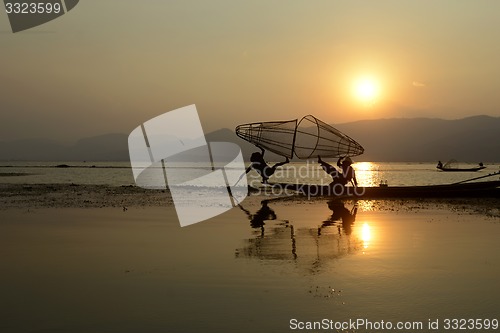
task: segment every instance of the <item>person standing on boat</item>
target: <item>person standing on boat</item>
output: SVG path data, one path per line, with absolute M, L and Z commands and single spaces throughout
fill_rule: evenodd
M 323 161 L 319 155 L 318 158 L 318 162 L 321 166 L 325 172 L 331 176 L 333 180 L 331 184 L 333 185 L 340 184 L 344 186 L 351 182 L 354 187 L 357 187 L 357 181 L 354 170 L 351 166 L 353 162 L 350 157 L 340 157 L 337 162 L 337 166 L 342 169 L 340 173 L 336 168 L 328 163 Z
M 272 167 L 267 164 L 264 159 L 265 150 L 261 148 L 261 152 L 254 152 L 251 156 L 250 160 L 251 162 L 250 166 L 246 170 L 246 174 L 253 168 L 259 173 L 262 178 L 262 183 L 266 185 L 268 180 L 275 172 L 277 167 L 281 166 L 290 162 L 287 156 L 286 161 L 277 163 Z

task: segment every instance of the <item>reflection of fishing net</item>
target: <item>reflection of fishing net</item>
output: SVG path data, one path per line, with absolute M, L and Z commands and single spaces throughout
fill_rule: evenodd
M 293 147 L 295 140 L 295 133 L 297 126 L 297 119 L 289 121 L 263 122 L 240 125 L 236 127 L 236 134 L 241 138 L 257 146 L 275 153 L 289 158 L 293 158 Z
M 257 146 L 285 157 L 292 158 L 294 153 L 299 159 L 306 159 L 319 156 L 326 157 L 354 156 L 361 155 L 364 151 L 363 147 L 354 140 L 336 129 L 311 115 L 303 117 L 298 123 L 297 119 L 288 121 L 262 122 L 246 124 L 240 125 L 236 127 L 236 134 L 241 138 Z
M 306 159 L 319 156 L 330 157 L 353 156 L 361 155 L 364 151 L 363 147 L 354 140 L 331 126 L 311 115 L 309 115 L 302 118 L 298 125 L 296 132 L 295 151 L 296 156 L 301 159 Z

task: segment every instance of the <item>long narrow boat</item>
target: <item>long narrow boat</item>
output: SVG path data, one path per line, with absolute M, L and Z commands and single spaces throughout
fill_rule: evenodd
M 359 187 L 355 188 L 351 187 L 342 188 L 341 186 L 301 184 L 281 183 L 271 184 L 272 193 L 283 194 L 298 192 L 308 196 L 349 196 L 361 198 L 379 199 L 388 198 L 423 198 L 427 197 L 436 198 L 467 197 L 493 197 L 500 198 L 500 180 L 488 181 L 466 183 L 422 186 L 391 186 L 369 187 Z
M 481 170 L 486 168 L 485 166 L 481 166 L 469 168 L 452 168 L 440 166 L 437 166 L 436 168 L 443 171 L 448 172 L 473 172 Z

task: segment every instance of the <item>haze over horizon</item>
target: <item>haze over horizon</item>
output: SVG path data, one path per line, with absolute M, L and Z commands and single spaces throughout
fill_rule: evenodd
M 223 0 L 207 1 L 144 1 L 120 0 L 86 0 L 61 18 L 25 32 L 11 34 L 6 13 L 0 12 L 0 41 L 2 56 L 0 64 L 0 141 L 35 138 L 70 141 L 107 133 L 128 133 L 141 123 L 165 112 L 187 105 L 196 104 L 206 133 L 248 122 L 299 118 L 307 114 L 314 114 L 325 122 L 339 124 L 365 119 L 426 117 L 430 118 L 455 119 L 478 115 L 500 116 L 498 89 L 500 85 L 500 46 L 498 42 L 500 1 L 457 2 L 452 0 L 411 2 L 389 1 L 290 1 L 276 2 L 258 1 L 238 2 Z
M 330 123 L 332 126 L 345 131 L 344 128 L 350 128 L 359 124 L 364 124 L 364 125 L 372 123 L 381 123 L 401 120 L 416 121 L 420 120 L 443 121 L 464 121 L 474 119 L 480 119 L 484 118 L 491 119 L 496 119 L 500 120 L 500 116 L 478 115 L 473 115 L 461 118 L 453 119 L 449 119 L 429 117 L 390 117 L 374 119 L 362 119 L 338 123 Z M 16 143 L 25 141 L 26 142 L 31 142 L 34 140 L 43 140 L 65 146 L 77 144 L 82 140 L 93 139 L 116 135 L 125 135 L 127 136 L 131 133 L 114 131 L 115 132 L 103 132 L 79 137 L 65 138 L 41 137 L 30 137 L 28 136 L 23 138 L 15 139 L 0 140 L 0 143 L 6 143 L 11 142 Z M 211 134 L 229 130 L 232 134 L 236 135 L 234 129 L 229 127 L 221 127 L 219 128 L 215 128 L 210 131 L 204 130 L 205 134 Z M 347 134 L 352 135 L 352 133 L 347 129 Z M 495 121 L 491 126 L 496 126 Z M 392 136 L 388 136 L 388 138 L 392 138 Z M 242 140 L 239 144 L 243 144 Z

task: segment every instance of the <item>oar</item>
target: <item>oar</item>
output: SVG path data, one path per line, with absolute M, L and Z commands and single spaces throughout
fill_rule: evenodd
M 490 174 L 474 178 L 458 182 L 450 184 L 452 185 L 456 185 L 467 182 L 480 179 L 489 177 L 497 175 L 500 175 L 500 171 Z
M 246 172 L 244 172 L 238 179 L 234 185 L 232 186 L 234 187 L 238 184 L 241 179 L 246 175 Z

